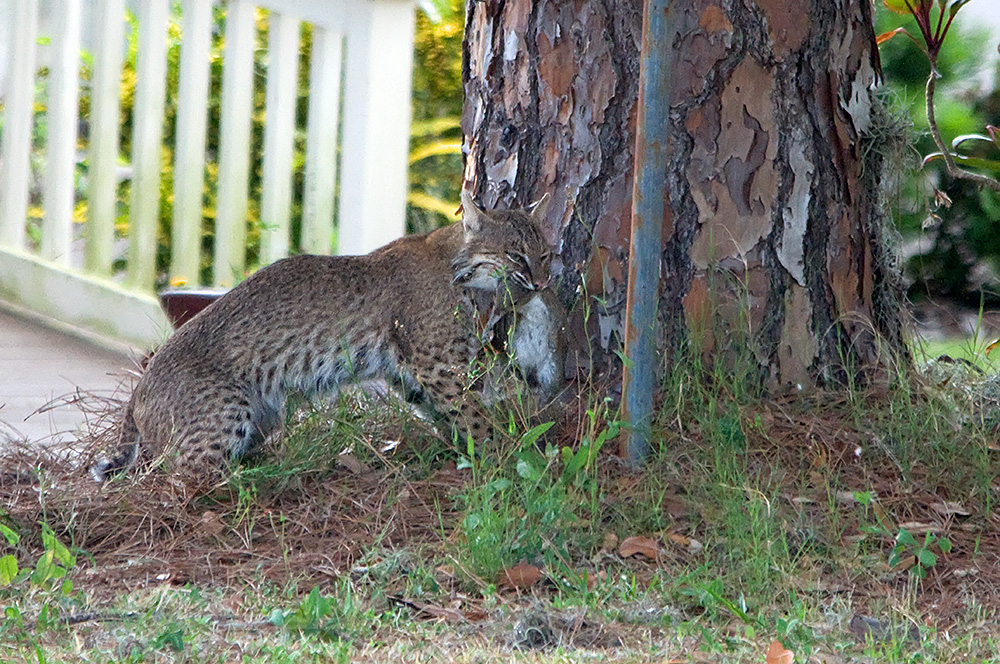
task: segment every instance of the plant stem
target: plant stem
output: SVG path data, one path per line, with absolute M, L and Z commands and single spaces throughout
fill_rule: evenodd
M 937 75 L 936 62 L 936 57 L 931 57 L 931 68 L 925 89 L 926 109 L 926 115 L 930 132 L 933 139 L 944 160 L 947 174 L 952 178 L 969 180 L 981 185 L 985 185 L 1000 193 L 1000 181 L 989 177 L 960 168 L 955 162 L 951 152 L 946 145 L 937 126 L 934 107 L 934 95 Z

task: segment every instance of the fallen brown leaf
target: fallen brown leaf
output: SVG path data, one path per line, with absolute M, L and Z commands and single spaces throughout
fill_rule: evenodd
M 619 555 L 624 558 L 639 555 L 653 560 L 657 559 L 659 551 L 659 544 L 655 539 L 645 536 L 632 536 L 624 540 L 619 548 Z
M 577 576 L 582 579 L 586 579 L 587 589 L 592 591 L 596 588 L 598 584 L 606 580 L 606 572 L 603 570 L 598 571 L 585 569 L 581 568 L 576 570 Z
M 766 664 L 793 664 L 794 660 L 794 656 L 793 652 L 787 649 L 778 641 L 773 640 L 769 647 L 766 656 Z
M 900 560 L 896 565 L 891 568 L 894 573 L 901 573 L 910 569 L 916 565 L 917 559 L 915 555 L 907 555 Z
M 511 588 L 519 590 L 530 587 L 539 581 L 542 575 L 541 570 L 537 567 L 528 563 L 523 562 L 503 570 L 498 586 L 506 588 Z

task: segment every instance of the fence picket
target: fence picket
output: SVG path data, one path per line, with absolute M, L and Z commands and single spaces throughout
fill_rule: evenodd
M 288 255 L 290 231 L 291 181 L 297 87 L 299 20 L 281 13 L 272 13 L 270 17 L 266 98 L 266 119 L 263 150 L 261 212 L 261 264 L 268 264 Z
M 341 179 L 338 218 L 338 252 L 349 254 L 365 253 L 403 234 L 405 230 L 404 214 L 407 184 L 407 159 L 409 140 L 409 119 L 414 22 L 412 4 L 395 0 L 371 1 L 363 0 L 352 4 L 346 62 Z
M 26 245 L 26 220 L 31 168 L 29 160 L 33 115 L 36 43 L 38 24 L 38 0 L 15 0 L 14 11 L 15 23 L 11 35 L 8 78 L 10 89 L 5 104 L 3 133 L 0 142 L 0 158 L 3 164 L 3 176 L 0 180 L 0 245 L 23 251 Z
M 165 94 L 167 21 L 170 0 L 144 0 L 139 21 L 135 100 L 132 154 L 134 169 L 130 200 L 130 240 L 127 282 L 131 287 L 151 291 L 155 280 L 159 212 L 162 138 Z
M 337 167 L 337 150 L 342 68 L 343 35 L 315 25 L 313 32 L 307 127 L 305 177 L 301 249 L 309 253 L 325 254 L 330 252 L 333 246 L 334 219 Z
M 124 0 L 99 0 L 96 16 L 97 24 L 101 26 L 102 35 L 95 45 L 91 86 L 90 141 L 88 152 L 88 211 L 85 232 L 85 271 L 98 276 L 108 276 L 112 273 L 113 250 L 117 202 L 119 135 L 119 95 L 123 57 L 123 38 L 125 21 Z
M 219 161 L 215 235 L 214 282 L 216 286 L 231 286 L 244 274 L 246 258 L 245 248 L 250 136 L 253 83 L 253 55 L 255 30 L 253 5 L 243 0 L 230 0 L 227 5 L 226 39 L 221 98 L 223 112 L 221 116 Z
M 46 150 L 46 161 L 44 201 L 44 218 L 41 242 L 41 257 L 69 266 L 73 228 L 74 184 L 76 165 L 76 152 L 82 5 L 81 0 L 63 0 L 61 11 L 56 16 L 56 27 L 52 39 L 54 55 L 50 68 L 51 75 L 50 96 L 47 123 L 49 134 Z
M 181 48 L 174 172 L 174 199 L 171 238 L 171 280 L 178 279 L 194 285 L 200 285 L 202 209 L 207 115 L 208 110 L 204 100 L 208 98 L 209 84 L 209 63 L 212 28 L 212 0 L 184 0 L 182 17 L 184 38 Z

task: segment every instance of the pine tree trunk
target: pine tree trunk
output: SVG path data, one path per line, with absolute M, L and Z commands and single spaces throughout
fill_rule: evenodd
M 869 130 L 876 115 L 871 89 L 879 67 L 868 0 L 759 0 L 751 4 L 717 0 L 679 0 L 672 5 L 675 23 L 668 189 L 670 205 L 663 234 L 659 340 L 664 359 L 687 344 L 723 363 L 749 348 L 760 376 L 773 388 L 828 385 L 855 378 L 862 369 L 879 365 L 881 348 L 903 349 L 893 269 L 882 238 L 878 150 L 867 150 Z M 595 339 L 602 366 L 619 343 L 625 304 L 642 3 L 607 0 L 469 0 L 464 48 L 466 183 L 487 207 L 519 206 L 550 192 L 551 234 L 562 243 L 563 273 L 559 294 L 568 302 L 581 286 L 591 307 L 579 306 L 570 346 L 593 353 Z
M 635 114 L 638 86 L 638 53 L 641 25 L 641 6 L 633 1 L 613 10 L 608 3 L 595 0 L 572 2 L 518 0 L 507 2 L 469 0 L 462 62 L 466 97 L 462 123 L 466 141 L 466 183 L 487 207 L 512 207 L 529 203 L 548 191 L 553 198 L 549 205 L 552 238 L 560 242 L 563 271 L 558 292 L 567 304 L 583 291 L 600 297 L 577 303 L 570 329 L 568 367 L 591 371 L 591 360 L 601 369 L 619 342 L 612 337 L 621 329 L 626 296 L 627 251 L 630 222 Z M 595 348 L 587 348 L 593 339 L 600 341 Z

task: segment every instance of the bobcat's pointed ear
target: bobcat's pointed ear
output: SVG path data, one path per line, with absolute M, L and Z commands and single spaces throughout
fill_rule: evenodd
M 528 206 L 527 209 L 534 219 L 540 224 L 544 221 L 547 210 L 552 198 L 548 192 L 536 201 Z
M 463 212 L 462 221 L 466 236 L 479 232 L 481 230 L 485 213 L 474 201 L 471 193 L 464 189 L 461 191 L 461 200 Z

